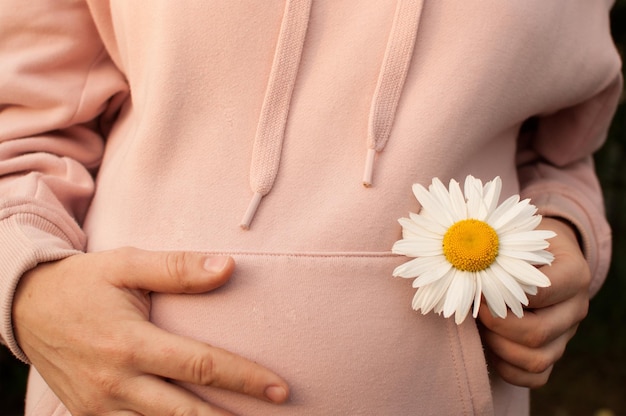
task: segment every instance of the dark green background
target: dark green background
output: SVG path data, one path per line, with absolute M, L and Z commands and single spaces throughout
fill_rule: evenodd
M 532 393 L 532 416 L 567 416 L 600 415 L 600 410 L 609 410 L 608 415 L 626 415 L 626 170 L 626 105 L 622 103 L 613 124 L 607 144 L 596 156 L 597 168 L 605 193 L 608 217 L 613 227 L 614 239 L 614 253 L 612 265 L 606 283 L 598 295 L 592 300 L 589 315 L 581 325 L 576 336 L 570 343 L 565 355 L 557 364 L 548 385 Z M 0 347 L 0 415 L 21 415 L 27 370 L 25 366 L 16 361 L 5 348 Z M 622 53 L 626 47 L 626 0 L 618 0 L 612 12 L 612 29 L 615 40 Z

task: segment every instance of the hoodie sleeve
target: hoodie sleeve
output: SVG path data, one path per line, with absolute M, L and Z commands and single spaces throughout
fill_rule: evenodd
M 595 295 L 601 286 L 608 271 L 611 254 L 611 231 L 605 216 L 602 192 L 595 170 L 592 156 L 604 142 L 622 90 L 622 79 L 620 71 L 619 59 L 616 53 L 610 69 L 604 68 L 605 80 L 599 92 L 583 102 L 550 115 L 534 119 L 523 129 L 518 148 L 518 168 L 522 198 L 530 198 L 544 216 L 558 217 L 567 220 L 577 228 L 582 249 L 592 272 L 590 294 Z
M 9 347 L 18 358 L 26 360 L 13 335 L 11 314 L 14 291 L 22 274 L 39 263 L 63 258 L 84 250 L 86 239 L 80 227 L 94 190 L 94 176 L 103 153 L 103 136 L 126 94 L 127 84 L 107 54 L 84 2 L 75 0 L 33 0 L 29 1 L 4 1 L 0 3 L 0 60 L 2 67 L 0 74 L 0 340 Z

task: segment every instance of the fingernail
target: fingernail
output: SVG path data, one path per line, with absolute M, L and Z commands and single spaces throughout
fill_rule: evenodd
M 230 261 L 229 257 L 223 257 L 217 256 L 215 257 L 208 257 L 205 261 L 203 265 L 204 269 L 212 273 L 218 273 L 222 272 Z
M 281 403 L 285 401 L 287 397 L 287 392 L 283 387 L 277 386 L 271 386 L 267 388 L 266 387 L 265 393 L 266 397 L 270 400 L 275 403 Z

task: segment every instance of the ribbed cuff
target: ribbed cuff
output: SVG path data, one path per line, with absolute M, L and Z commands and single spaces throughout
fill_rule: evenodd
M 16 342 L 13 330 L 12 319 L 12 307 L 14 294 L 19 280 L 24 273 L 40 263 L 57 260 L 79 253 L 70 240 L 57 226 L 41 216 L 33 213 L 23 213 L 13 215 L 0 221 L 0 338 L 21 361 L 28 362 L 27 358 Z

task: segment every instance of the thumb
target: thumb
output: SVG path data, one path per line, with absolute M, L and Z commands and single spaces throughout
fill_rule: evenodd
M 180 251 L 170 251 L 164 252 L 150 251 L 134 248 L 122 248 L 102 253 L 100 254 L 113 257 L 107 260 L 112 272 L 109 276 L 113 284 L 131 289 L 145 290 L 164 293 L 201 293 L 213 290 L 223 285 L 230 278 L 235 264 L 233 259 L 228 256 L 212 256 L 200 253 Z

